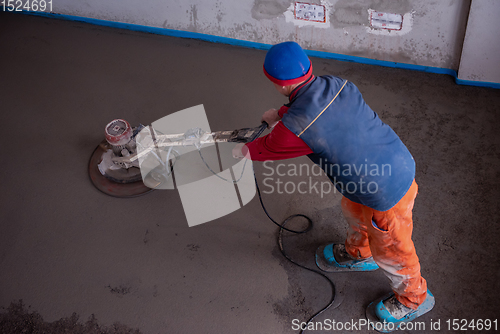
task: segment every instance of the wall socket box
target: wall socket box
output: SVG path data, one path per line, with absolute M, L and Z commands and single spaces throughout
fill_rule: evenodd
M 370 15 L 370 25 L 374 28 L 380 29 L 395 30 L 401 30 L 403 22 L 403 16 L 399 14 L 385 13 L 384 12 L 372 11 Z
M 301 2 L 295 2 L 294 13 L 295 19 L 303 20 L 307 21 L 316 22 L 322 22 L 322 23 L 326 22 L 326 10 L 325 6 Z

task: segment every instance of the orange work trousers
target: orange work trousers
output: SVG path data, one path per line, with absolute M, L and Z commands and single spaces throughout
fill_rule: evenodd
M 418 190 L 417 184 L 414 180 L 412 185 L 403 198 L 392 208 L 387 211 L 378 211 L 351 201 L 345 197 L 342 198 L 342 211 L 349 225 L 348 234 L 345 244 L 347 252 L 356 258 L 361 259 L 373 256 L 374 260 L 389 279 L 391 286 L 399 301 L 406 306 L 415 309 L 425 300 L 427 292 L 427 282 L 421 275 L 419 262 L 411 236 L 413 227 L 412 216 L 412 211 Z

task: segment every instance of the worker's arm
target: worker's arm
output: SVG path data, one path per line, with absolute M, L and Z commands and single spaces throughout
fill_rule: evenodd
M 280 114 L 280 110 L 283 109 L 284 108 L 288 109 L 288 108 L 284 106 L 279 110 L 275 109 L 270 109 L 264 113 L 262 117 L 261 122 L 265 122 L 268 124 L 268 128 L 270 129 L 274 128 L 277 123 L 281 120 L 283 114 Z
M 287 128 L 279 121 L 273 129 L 271 133 L 263 137 L 257 139 L 250 143 L 236 147 L 232 154 L 236 157 L 245 157 L 249 159 L 257 161 L 276 160 L 281 160 L 293 158 L 314 153 L 303 140 L 299 138 Z M 284 106 L 277 111 L 277 113 L 280 119 L 289 108 Z M 267 121 L 272 121 L 272 115 L 266 120 L 266 113 L 271 113 L 270 110 L 264 114 L 263 119 Z

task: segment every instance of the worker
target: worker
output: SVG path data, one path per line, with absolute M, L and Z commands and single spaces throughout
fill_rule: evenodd
M 268 123 L 272 131 L 267 135 L 247 144 L 238 144 L 233 151 L 234 158 L 246 158 L 257 161 L 282 160 L 306 155 L 323 169 L 336 188 L 343 196 L 341 202 L 342 212 L 349 225 L 346 242 L 336 242 L 321 246 L 316 253 L 316 262 L 319 268 L 326 271 L 371 271 L 380 268 L 389 279 L 393 294 L 374 302 L 377 317 L 382 322 L 398 324 L 412 320 L 433 309 L 434 298 L 427 288 L 426 280 L 421 276 L 420 265 L 411 237 L 413 225 L 412 211 L 418 187 L 415 181 L 415 163 L 413 157 L 397 135 L 364 101 L 358 89 L 353 83 L 335 76 L 314 76 L 312 63 L 300 45 L 294 42 L 284 42 L 271 47 L 264 60 L 264 73 L 279 93 L 288 97 L 289 102 L 278 109 L 270 109 L 263 114 L 262 120 Z

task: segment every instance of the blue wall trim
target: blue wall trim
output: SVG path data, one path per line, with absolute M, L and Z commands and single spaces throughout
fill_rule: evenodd
M 83 22 L 97 25 L 130 30 L 134 31 L 151 33 L 161 35 L 207 41 L 263 50 L 268 50 L 272 45 L 217 36 L 193 32 L 154 27 L 125 23 L 83 17 L 45 12 L 19 11 L 18 13 L 66 20 L 79 22 Z M 352 56 L 322 51 L 306 50 L 307 54 L 312 57 L 331 59 L 388 67 L 419 71 L 431 73 L 451 75 L 455 80 L 456 84 L 500 89 L 500 83 L 474 81 L 459 79 L 455 70 L 451 69 L 411 64 L 386 61 L 356 56 Z

